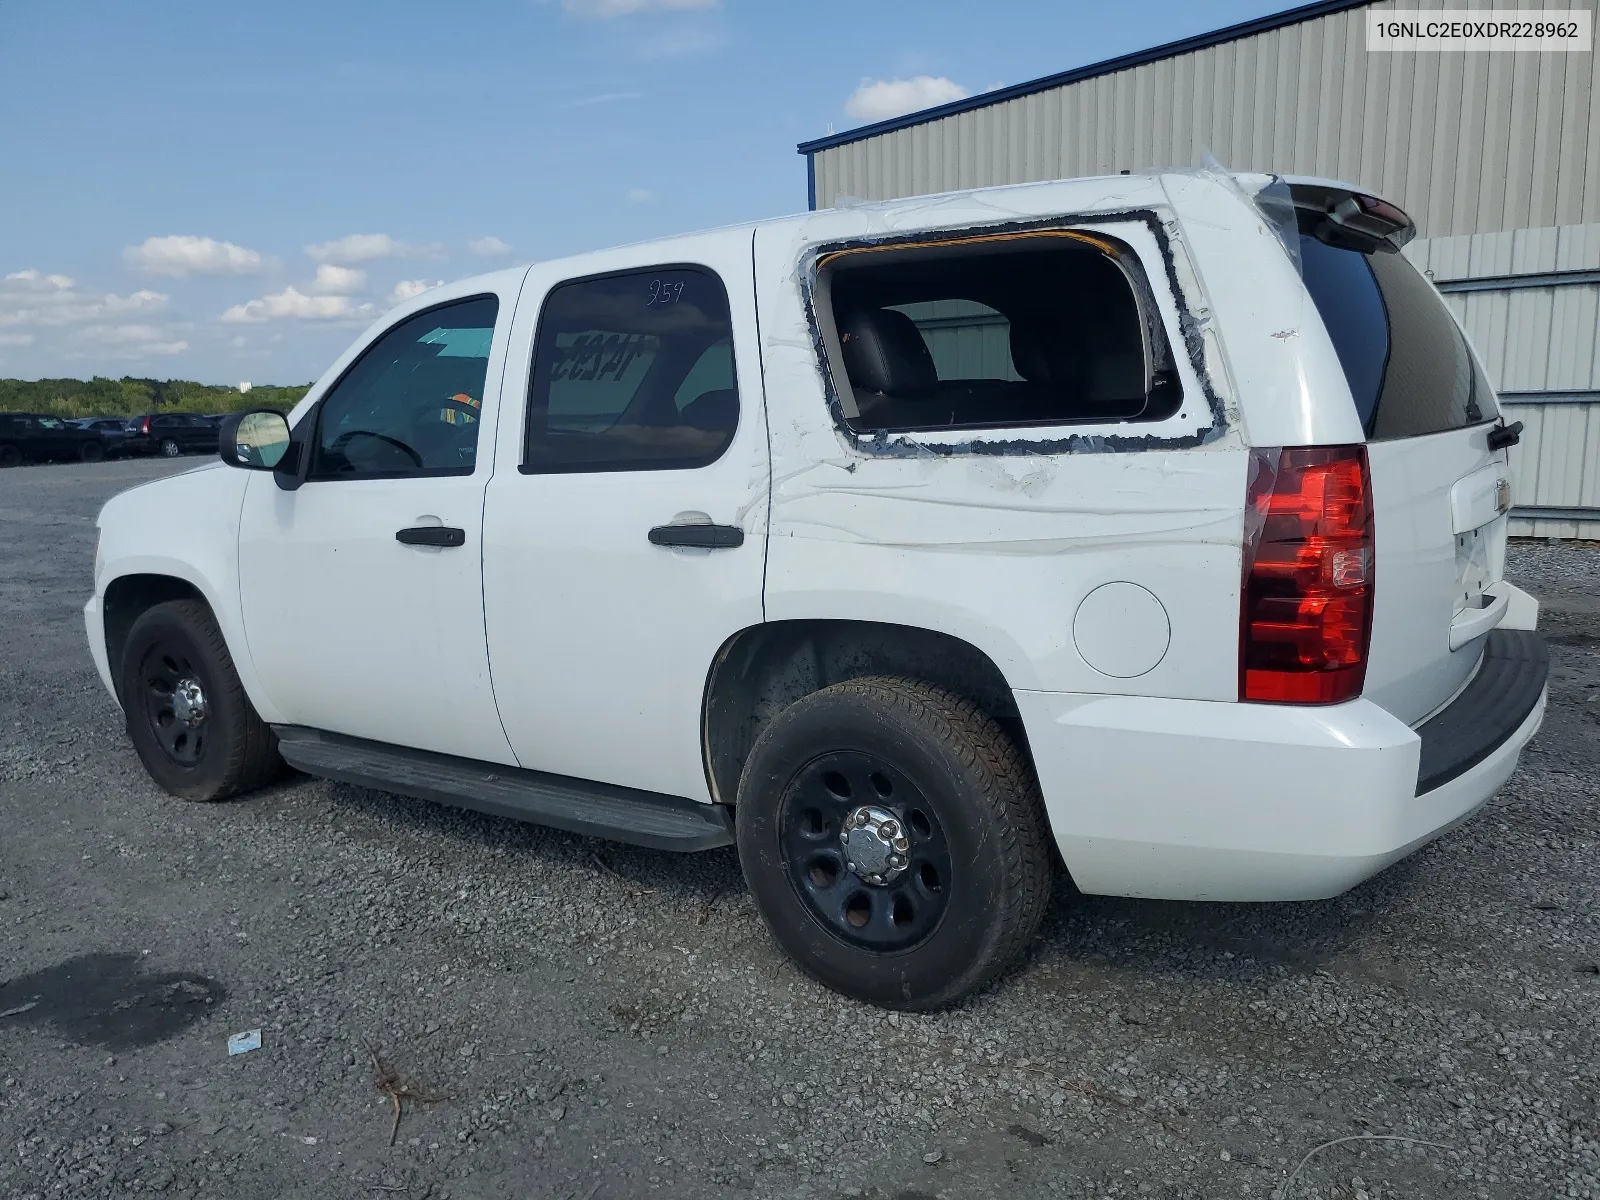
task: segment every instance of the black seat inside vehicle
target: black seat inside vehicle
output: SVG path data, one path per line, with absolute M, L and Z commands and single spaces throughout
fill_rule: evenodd
M 738 393 L 736 389 L 720 389 L 703 393 L 684 406 L 679 415 L 681 423 L 693 428 L 710 432 L 733 433 L 738 423 Z
M 839 329 L 846 370 L 854 387 L 876 393 L 899 396 L 913 395 L 931 390 L 939 381 L 931 353 L 914 321 L 906 314 L 890 309 L 879 308 L 859 311 L 848 317 Z
M 910 316 L 892 309 L 876 308 L 853 311 L 838 325 L 844 363 L 862 420 L 869 424 L 950 425 L 955 417 L 952 406 L 941 393 L 935 362 L 921 333 Z

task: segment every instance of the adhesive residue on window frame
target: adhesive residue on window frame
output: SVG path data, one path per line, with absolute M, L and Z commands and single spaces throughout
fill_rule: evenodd
M 838 433 L 851 448 L 868 455 L 905 458 L 948 457 L 966 455 L 1050 455 L 1072 453 L 1110 453 L 1197 447 L 1215 442 L 1229 430 L 1227 409 L 1207 367 L 1204 343 L 1205 322 L 1192 314 L 1179 280 L 1169 231 L 1157 212 L 1149 209 L 1132 209 L 965 228 L 862 236 L 811 247 L 800 266 L 799 275 L 803 303 L 831 417 Z M 1115 240 L 1113 235 L 1086 228 L 1122 222 L 1142 225 L 1155 240 L 1178 315 L 1184 350 L 1206 403 L 1212 422 L 1184 435 L 1152 433 L 1139 435 L 1088 433 L 1046 438 L 976 436 L 960 442 L 927 442 L 916 437 L 923 431 L 856 430 L 850 426 L 834 380 L 834 371 L 817 311 L 817 276 L 831 258 L 857 251 L 895 249 L 1052 233 L 1074 233 L 1105 250 L 1104 243 Z M 1141 306 L 1151 305 L 1162 333 L 1168 333 L 1152 294 L 1137 295 Z M 1140 286 L 1123 266 L 1137 294 Z M 974 433 L 1000 433 L 1005 426 Z M 1134 254 L 1142 272 L 1145 264 Z

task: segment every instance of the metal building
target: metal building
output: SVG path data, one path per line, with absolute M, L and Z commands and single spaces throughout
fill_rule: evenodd
M 804 143 L 812 208 L 1002 184 L 1198 164 L 1206 151 L 1229 168 L 1323 176 L 1362 183 L 1402 205 L 1420 228 L 1406 254 L 1430 273 L 1467 329 L 1502 397 L 1507 416 L 1527 425 L 1515 458 L 1519 493 L 1513 533 L 1600 538 L 1600 127 L 1592 53 L 1369 53 L 1366 48 L 1367 11 L 1397 7 L 1391 0 L 1324 0 L 1297 9 Z M 986 335 L 952 311 L 934 353 L 974 353 Z M 1496 9 L 1574 7 L 1579 0 L 1496 0 Z M 1406 9 L 1460 9 L 1436 0 L 1403 0 Z

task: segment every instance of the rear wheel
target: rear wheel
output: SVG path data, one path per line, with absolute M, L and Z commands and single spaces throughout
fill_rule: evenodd
M 79 456 L 81 461 L 87 463 L 96 463 L 102 461 L 106 456 L 104 444 L 98 441 L 86 441 L 81 446 Z
M 972 702 L 920 681 L 877 676 L 838 684 L 801 699 L 773 720 L 754 745 L 741 780 L 736 818 L 741 863 L 752 894 L 775 937 L 798 965 L 831 988 L 861 1000 L 896 1008 L 931 1009 L 954 1003 L 1019 959 L 1042 919 L 1050 896 L 1053 860 L 1042 802 L 1032 770 L 1006 733 Z
M 20 448 L 13 444 L 0 444 L 0 468 L 8 468 L 21 465 L 22 459 Z
M 135 620 L 126 642 L 118 685 L 128 733 L 151 778 L 171 794 L 187 800 L 212 801 L 253 789 L 268 782 L 281 767 L 276 738 L 254 710 L 239 681 L 228 649 L 209 607 L 193 599 L 157 604 Z
M 181 452 L 181 447 L 177 441 L 170 438 L 165 438 L 159 444 L 159 450 L 162 455 L 168 457 L 177 457 Z

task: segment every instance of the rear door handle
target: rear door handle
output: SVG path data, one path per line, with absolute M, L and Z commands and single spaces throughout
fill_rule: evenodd
M 459 547 L 465 545 L 465 532 L 462 528 L 443 526 L 420 526 L 404 528 L 396 532 L 395 537 L 398 542 L 409 545 L 444 547 Z
M 745 537 L 740 527 L 713 524 L 695 523 L 656 526 L 649 531 L 648 539 L 653 545 L 673 547 L 731 548 L 741 546 Z

